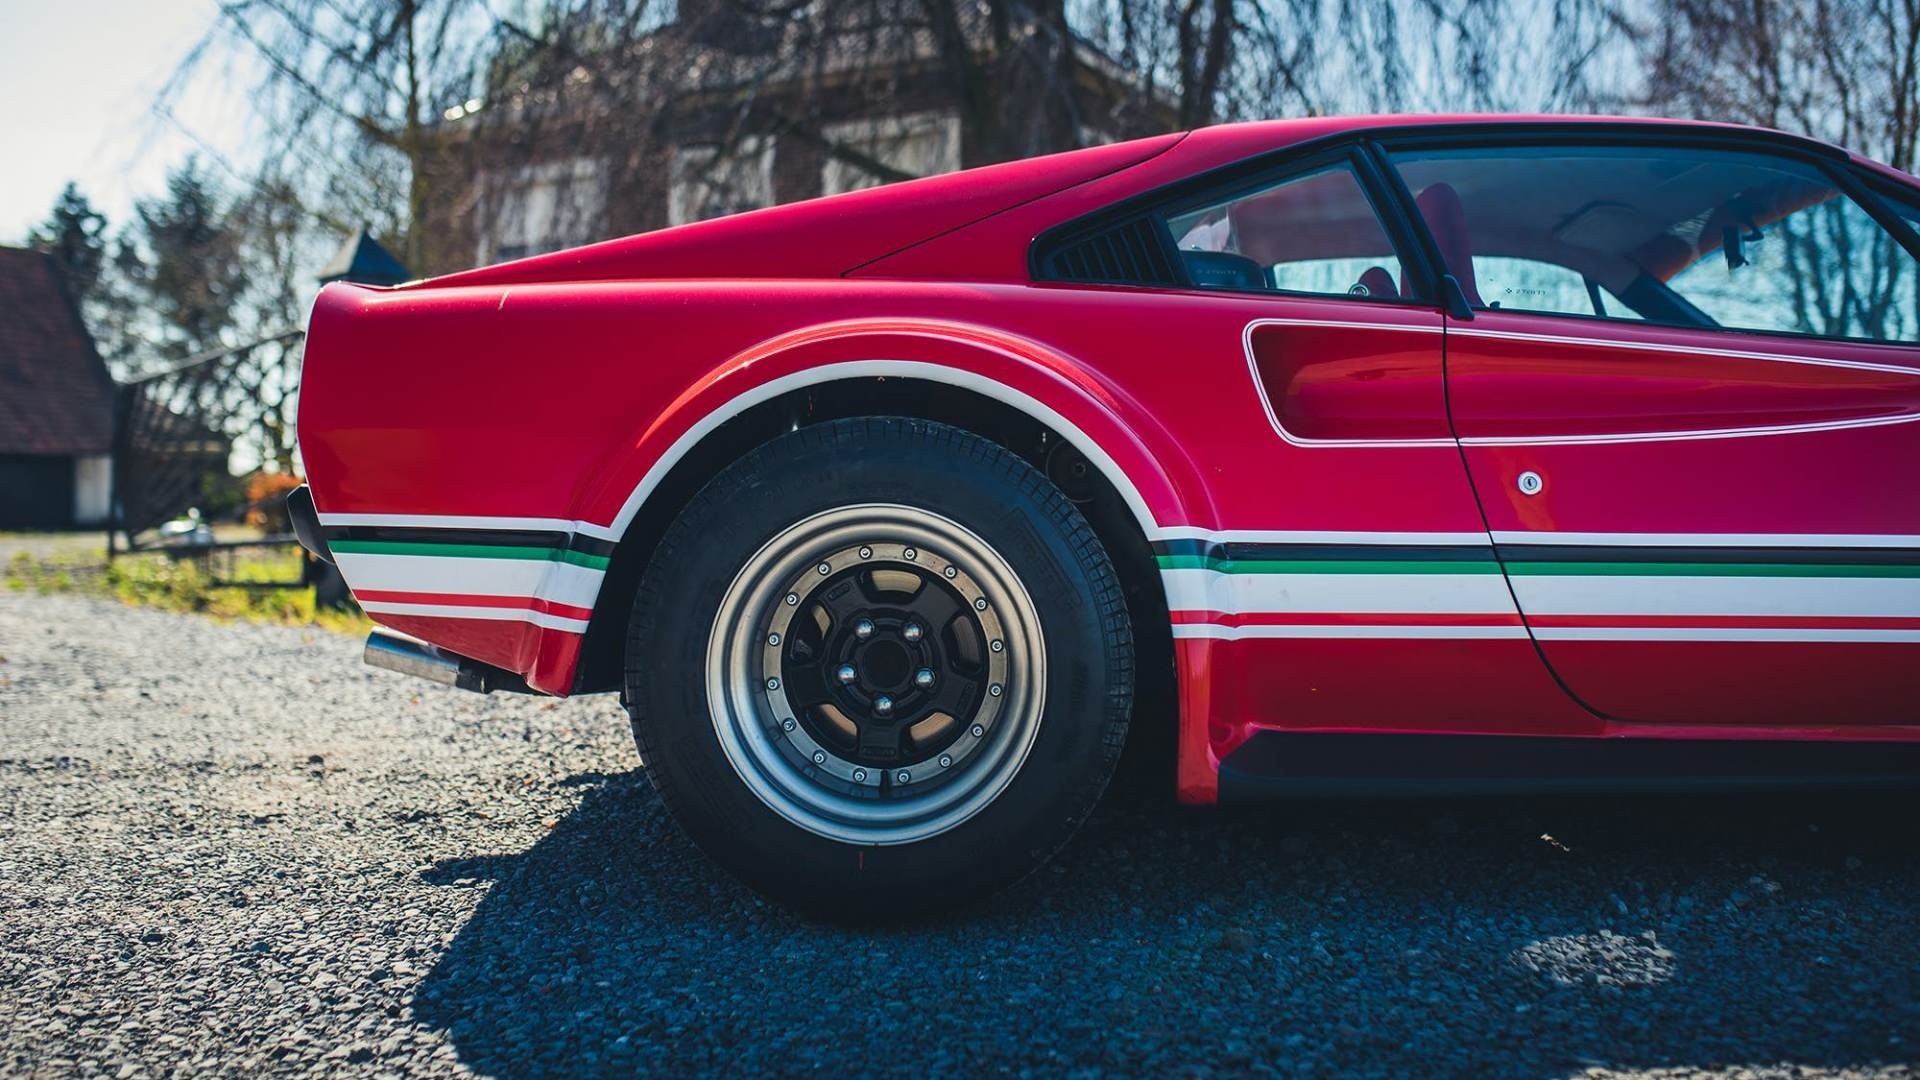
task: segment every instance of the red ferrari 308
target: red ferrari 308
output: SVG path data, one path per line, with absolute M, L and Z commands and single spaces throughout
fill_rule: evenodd
M 1194 804 L 1303 792 L 1884 782 L 1920 776 L 1920 192 L 1913 177 L 1803 137 L 1714 124 L 1583 118 L 1392 117 L 1281 121 L 1210 128 L 963 172 L 704 222 L 391 288 L 329 286 L 313 311 L 298 429 L 310 485 L 291 499 L 303 543 L 336 566 L 376 623 L 368 660 L 472 689 L 622 694 L 648 775 L 686 832 L 756 888 L 809 910 L 884 915 L 973 897 L 1030 871 L 1067 839 L 1101 796 L 1134 723 L 1138 754 L 1170 756 L 1179 797 Z

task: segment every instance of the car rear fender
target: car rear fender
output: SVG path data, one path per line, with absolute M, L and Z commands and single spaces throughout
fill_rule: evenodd
M 693 383 L 625 446 L 633 449 L 627 461 L 647 463 L 636 480 L 629 467 L 604 469 L 605 484 L 587 493 L 586 506 L 620 506 L 607 529 L 607 539 L 622 538 L 676 464 L 729 420 L 765 402 L 799 390 L 852 379 L 905 379 L 953 387 L 998 401 L 1049 428 L 1080 451 L 1119 494 L 1147 539 L 1192 520 L 1188 505 L 1200 488 L 1192 466 L 1147 410 L 1083 366 L 1037 342 L 976 325 L 950 321 L 882 318 L 846 320 L 784 333 L 739 352 Z

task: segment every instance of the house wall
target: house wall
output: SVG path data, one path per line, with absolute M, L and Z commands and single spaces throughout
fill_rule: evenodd
M 73 486 L 72 523 L 76 526 L 104 525 L 111 515 L 112 483 L 112 459 L 109 454 L 77 456 L 73 460 Z

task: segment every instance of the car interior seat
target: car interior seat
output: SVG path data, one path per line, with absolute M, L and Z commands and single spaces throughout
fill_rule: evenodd
M 1469 304 L 1476 307 L 1485 306 L 1478 291 L 1472 256 L 1472 244 L 1464 207 L 1456 189 L 1448 183 L 1438 182 L 1425 187 L 1416 197 L 1416 205 L 1437 245 L 1446 267 L 1446 272 L 1453 275 Z M 1401 286 L 1403 292 L 1408 291 L 1408 284 L 1403 275 Z

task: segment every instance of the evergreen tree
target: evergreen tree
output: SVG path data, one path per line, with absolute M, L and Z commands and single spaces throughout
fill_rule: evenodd
M 166 195 L 136 203 L 138 250 L 123 244 L 115 263 L 126 270 L 136 286 L 135 294 L 159 322 L 157 348 L 162 355 L 175 359 L 221 345 L 224 332 L 234 325 L 247 278 L 241 254 L 242 239 L 226 211 L 223 194 L 197 158 L 190 158 L 168 178 Z
M 60 266 L 68 288 L 77 303 L 83 304 L 95 293 L 107 256 L 106 220 L 74 183 L 69 182 L 58 197 L 45 222 L 29 233 L 29 245 L 50 254 Z

